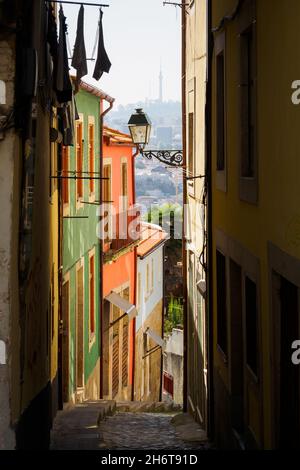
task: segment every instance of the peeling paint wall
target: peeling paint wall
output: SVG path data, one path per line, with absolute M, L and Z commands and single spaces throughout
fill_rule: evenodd
M 10 376 L 11 356 L 12 346 L 10 340 L 10 316 L 11 308 L 10 304 L 11 296 L 11 291 L 10 287 L 12 247 L 11 239 L 14 213 L 13 208 L 14 164 L 14 157 L 17 138 L 13 130 L 6 132 L 4 140 L 0 140 L 0 340 L 1 344 L 0 369 L 0 449 L 13 449 L 15 445 L 14 433 L 11 427 L 10 381 Z M 1 108 L 1 114 L 8 113 L 10 108 L 13 104 L 14 98 L 14 62 L 15 46 L 14 41 L 0 41 L 0 79 L 6 84 L 5 97 L 6 105 Z

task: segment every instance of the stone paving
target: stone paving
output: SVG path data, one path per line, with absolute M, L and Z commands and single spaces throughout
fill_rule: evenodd
M 99 432 L 101 440 L 99 447 L 103 449 L 130 450 L 183 450 L 208 449 L 208 444 L 203 435 L 196 440 L 195 438 L 187 442 L 183 439 L 184 437 L 171 422 L 174 414 L 169 413 L 117 412 L 117 413 L 101 422 L 99 426 Z
M 204 432 L 198 424 L 186 413 L 178 412 L 177 408 L 168 406 L 164 403 L 124 402 L 117 404 L 113 401 L 98 400 L 94 401 L 88 401 L 69 407 L 57 414 L 51 434 L 51 450 L 73 450 L 80 449 L 87 450 L 112 449 L 121 450 L 187 450 L 206 449 L 210 448 Z

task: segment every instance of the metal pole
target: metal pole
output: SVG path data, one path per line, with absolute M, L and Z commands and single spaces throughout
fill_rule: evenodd
M 111 5 L 103 4 L 98 4 L 82 2 L 77 2 L 62 0 L 63 1 L 57 0 L 46 0 L 48 4 L 49 3 L 53 3 L 70 4 L 81 6 L 81 5 L 99 7 L 108 7 Z

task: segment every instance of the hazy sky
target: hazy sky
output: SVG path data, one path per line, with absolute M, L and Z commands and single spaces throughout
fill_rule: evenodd
M 170 6 L 163 6 L 163 0 L 86 0 L 90 3 L 100 3 L 109 4 L 110 8 L 104 8 L 103 22 L 105 46 L 112 64 L 111 70 L 109 74 L 104 73 L 98 82 L 92 79 L 93 71 L 95 62 L 89 62 L 89 75 L 83 79 L 94 84 L 115 98 L 117 104 L 126 104 L 149 98 L 158 98 L 158 78 L 161 61 L 164 78 L 163 92 L 165 100 L 180 100 L 180 70 L 181 58 L 180 54 L 181 26 L 181 12 L 178 7 Z M 91 57 L 92 51 L 94 46 L 99 15 L 99 9 L 95 7 L 85 6 L 85 37 L 87 57 Z M 68 23 L 70 45 L 72 51 L 75 40 L 78 13 L 79 7 L 63 4 L 63 8 Z

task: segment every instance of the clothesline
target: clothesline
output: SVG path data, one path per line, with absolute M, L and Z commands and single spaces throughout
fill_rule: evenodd
M 50 8 L 45 8 L 45 12 L 47 29 L 47 41 L 49 45 L 49 51 L 52 57 L 52 76 L 53 90 L 55 94 L 55 101 L 61 105 L 59 109 L 60 127 L 63 138 L 63 144 L 71 147 L 74 143 L 75 121 L 78 117 L 75 99 L 75 95 L 78 90 L 81 79 L 88 73 L 84 33 L 84 4 L 76 2 L 53 0 L 54 3 L 60 4 L 58 15 L 50 1 L 46 0 Z M 98 29 L 94 49 L 98 46 L 98 53 L 97 53 L 93 78 L 99 80 L 104 72 L 109 73 L 111 65 L 104 46 L 103 28 L 102 23 L 103 12 L 101 7 L 99 13 Z M 68 37 L 68 28 L 66 22 L 66 18 L 63 11 L 62 3 L 77 4 L 79 7 L 76 37 L 74 48 L 72 53 Z M 50 177 L 61 179 L 103 179 L 95 176 L 91 177 L 58 175 Z M 75 88 L 70 77 L 69 57 L 72 58 L 71 66 L 76 70 Z M 88 60 L 94 59 L 94 50 L 91 58 L 90 56 Z M 93 6 L 103 6 L 99 4 L 89 4 Z M 56 33 L 59 27 L 59 34 Z M 49 62 L 49 71 L 51 66 Z
M 46 0 L 48 4 L 49 3 L 56 3 L 67 4 L 71 4 L 80 6 L 83 5 L 87 6 L 104 7 L 108 7 L 111 5 L 105 4 L 98 4 L 82 2 L 75 2 L 63 0 L 62 1 L 58 0 Z

